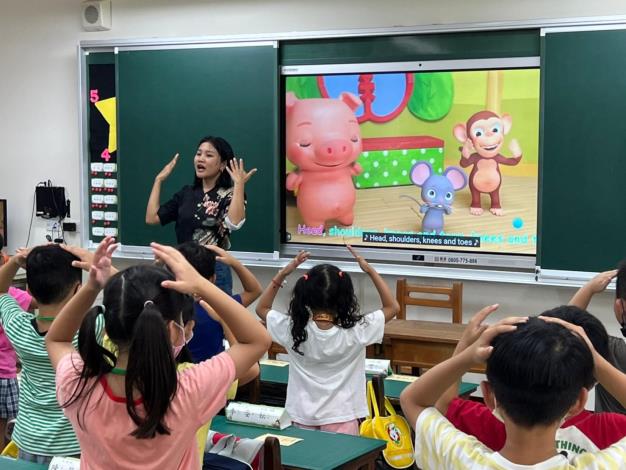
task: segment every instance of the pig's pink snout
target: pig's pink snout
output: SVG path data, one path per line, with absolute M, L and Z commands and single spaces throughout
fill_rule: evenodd
M 331 159 L 341 159 L 349 156 L 351 152 L 351 147 L 348 140 L 341 139 L 337 139 L 324 142 L 321 146 L 322 154 L 323 157 Z

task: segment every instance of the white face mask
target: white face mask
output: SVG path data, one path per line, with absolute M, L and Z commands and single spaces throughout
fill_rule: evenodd
M 182 349 L 188 342 L 187 340 L 186 340 L 184 327 L 183 327 L 179 324 L 177 322 L 173 322 L 181 331 L 183 340 L 182 344 L 178 345 L 172 345 L 174 357 L 175 359 L 180 353 Z M 189 338 L 190 342 L 191 338 Z

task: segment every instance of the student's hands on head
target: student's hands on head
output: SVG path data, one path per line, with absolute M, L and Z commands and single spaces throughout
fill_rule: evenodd
M 512 316 L 499 321 L 495 324 L 484 329 L 476 341 L 469 346 L 463 354 L 466 354 L 472 364 L 483 364 L 489 357 L 494 347 L 491 344 L 495 337 L 501 334 L 511 332 L 517 330 L 517 324 L 527 322 L 529 317 L 524 317 Z
M 244 163 L 243 159 L 232 158 L 228 164 L 225 168 L 231 177 L 235 185 L 244 184 L 257 172 L 256 167 L 248 172 L 245 171 L 244 167 Z
M 593 345 L 591 341 L 587 335 L 583 327 L 568 322 L 559 318 L 551 317 L 544 315 L 540 315 L 542 316 L 536 317 L 549 323 L 555 323 L 560 325 L 566 328 L 579 337 L 585 342 L 589 349 L 592 354 L 594 360 L 594 364 L 598 364 L 598 358 L 601 358 L 601 356 L 597 351 Z
M 490 326 L 484 323 L 484 322 L 490 314 L 497 310 L 499 306 L 498 304 L 494 304 L 485 307 L 473 315 L 466 327 L 459 341 L 459 349 L 463 350 L 478 340 L 481 334 Z
M 203 247 L 215 253 L 216 257 L 216 261 L 222 262 L 224 264 L 231 266 L 237 262 L 237 259 L 233 256 L 227 251 L 215 245 L 208 244 Z
M 281 273 L 283 276 L 287 276 L 295 271 L 301 264 L 305 262 L 309 259 L 310 253 L 302 250 L 284 267 L 281 269 Z
M 29 248 L 21 247 L 16 250 L 16 254 L 12 257 L 17 265 L 21 268 L 26 269 L 26 260 L 28 256 L 32 249 L 33 248 Z
M 109 279 L 114 273 L 114 269 L 112 266 L 112 255 L 119 246 L 113 237 L 107 236 L 101 241 L 93 255 L 89 269 L 89 273 L 87 285 L 93 289 L 99 290 L 103 289 Z M 79 267 L 82 261 L 74 261 L 72 266 Z
M 179 158 L 179 153 L 176 153 L 172 160 L 166 164 L 162 170 L 158 173 L 155 179 L 158 181 L 162 182 L 166 180 L 170 175 L 174 169 L 176 165 Z
M 204 282 L 208 283 L 191 265 L 179 251 L 172 247 L 163 245 L 153 242 L 151 246 L 157 260 L 166 264 L 175 277 L 175 281 L 162 281 L 162 287 L 175 290 L 181 293 L 195 295 Z
M 602 292 L 606 289 L 611 280 L 615 278 L 618 273 L 618 269 L 606 271 L 598 274 L 585 284 L 585 287 L 594 294 Z
M 359 265 L 359 266 L 363 272 L 368 274 L 372 272 L 373 269 L 364 257 L 360 256 L 354 249 L 351 245 L 347 244 L 346 243 L 346 247 L 352 255 Z
M 61 245 L 62 248 L 77 257 L 81 261 L 73 261 L 71 266 L 76 267 L 88 272 L 90 269 L 93 263 L 95 253 L 81 247 L 70 245 Z

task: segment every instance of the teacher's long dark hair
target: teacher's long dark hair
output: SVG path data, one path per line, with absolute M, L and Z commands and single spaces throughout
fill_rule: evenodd
M 206 136 L 200 140 L 197 146 L 199 148 L 204 143 L 210 143 L 218 153 L 220 157 L 220 162 L 225 163 L 227 167 L 231 159 L 235 158 L 234 152 L 230 144 L 222 137 Z M 216 182 L 215 188 L 229 188 L 233 186 L 232 179 L 227 171 L 223 170 L 220 174 Z M 202 188 L 202 179 L 197 177 L 194 172 L 194 179 L 193 188 Z
M 320 264 L 312 268 L 309 272 L 298 279 L 294 287 L 289 307 L 289 314 L 291 318 L 291 332 L 293 340 L 292 349 L 302 356 L 299 346 L 307 340 L 306 326 L 314 312 L 322 312 L 331 314 L 335 316 L 334 324 L 342 328 L 351 328 L 364 318 L 359 313 L 359 306 L 350 276 L 333 265 L 329 264 Z
M 174 280 L 172 274 L 164 268 L 153 266 L 135 266 L 118 273 L 110 279 L 105 288 L 103 296 L 105 328 L 110 340 L 120 349 L 128 349 L 128 362 L 125 380 L 126 407 L 129 415 L 138 428 L 130 434 L 138 438 L 152 438 L 159 434 L 170 434 L 163 420 L 178 387 L 176 366 L 167 325 L 168 320 L 180 323 L 184 299 L 183 294 L 160 287 L 164 280 Z M 82 397 L 84 393 L 91 394 L 100 379 L 112 370 L 117 357 L 99 344 L 95 336 L 98 308 L 91 311 L 84 320 L 79 331 L 79 352 L 84 364 L 72 397 L 61 406 L 66 407 Z M 138 413 L 133 395 L 134 390 L 139 392 L 145 412 Z M 87 381 L 94 378 L 98 379 L 86 390 Z M 88 399 L 81 401 L 85 407 L 82 411 L 83 421 Z

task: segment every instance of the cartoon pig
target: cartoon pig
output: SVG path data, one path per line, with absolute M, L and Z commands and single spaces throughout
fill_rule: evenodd
M 297 206 L 306 226 L 317 227 L 331 220 L 336 220 L 343 225 L 352 225 L 354 218 L 353 210 L 357 194 L 351 177 L 362 173 L 362 168 L 355 162 L 362 151 L 362 141 L 359 127 L 354 111 L 362 104 L 359 98 L 350 93 L 342 92 L 339 99 L 299 99 L 291 92 L 286 95 L 286 148 L 287 158 L 297 166 L 297 170 L 288 174 L 286 184 L 288 190 L 297 191 Z
M 446 168 L 442 175 L 434 174 L 432 167 L 428 162 L 423 161 L 415 164 L 412 168 L 410 174 L 411 181 L 417 186 L 421 186 L 421 197 L 424 203 L 420 205 L 420 212 L 425 214 L 422 223 L 422 232 L 429 233 L 435 232 L 437 234 L 441 233 L 444 228 L 444 214 L 450 214 L 452 211 L 452 205 L 455 196 L 455 192 L 463 188 L 467 185 L 467 177 L 465 173 L 462 169 L 453 166 Z

